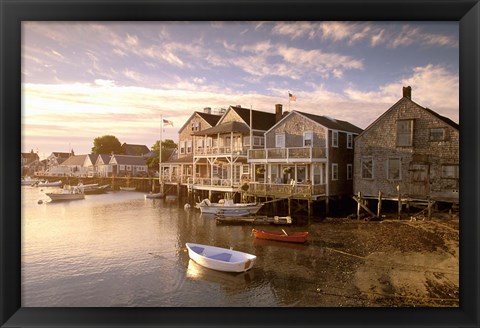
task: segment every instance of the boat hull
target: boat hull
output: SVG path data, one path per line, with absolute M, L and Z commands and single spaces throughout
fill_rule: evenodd
M 256 260 L 256 256 L 251 254 L 246 253 L 229 249 L 206 245 L 190 243 L 186 243 L 187 248 L 190 259 L 207 268 L 219 271 L 230 272 L 244 272 L 252 268 Z
M 136 189 L 136 187 L 120 187 L 120 190 L 125 191 L 135 191 Z
M 163 193 L 148 193 L 150 194 L 145 194 L 145 198 L 148 199 L 159 199 L 164 197 Z
M 59 181 L 55 182 L 40 182 L 36 184 L 36 186 L 41 187 L 57 187 L 62 185 L 62 181 Z
M 63 201 L 80 200 L 85 198 L 86 197 L 82 194 L 70 194 L 50 193 L 46 193 L 47 196 L 53 201 Z
M 284 232 L 268 231 L 252 229 L 252 233 L 255 237 L 255 238 L 271 240 L 286 242 L 301 243 L 306 243 L 308 236 L 308 232 L 290 232 L 287 236 Z
M 211 203 L 210 205 L 200 204 L 198 206 L 202 214 L 208 214 L 230 216 L 240 216 L 255 215 L 262 208 L 263 204 L 261 203 L 254 203 L 236 204 L 230 205 L 215 203 Z

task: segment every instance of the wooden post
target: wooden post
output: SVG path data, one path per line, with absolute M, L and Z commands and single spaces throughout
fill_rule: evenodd
M 379 191 L 378 196 L 377 214 L 377 216 L 379 219 L 381 215 L 382 199 L 382 195 L 381 191 Z
M 396 188 L 397 188 L 398 198 L 398 211 L 397 218 L 400 219 L 401 217 L 401 211 L 402 207 L 401 198 L 400 186 L 398 184 Z
M 428 220 L 432 219 L 431 218 L 432 210 L 432 204 L 430 200 L 431 199 L 426 200 L 428 201 Z
M 288 197 L 288 215 L 291 216 L 291 197 Z
M 357 200 L 358 198 L 357 205 L 357 220 L 361 219 L 360 218 L 361 206 L 361 192 L 358 192 L 357 195 Z

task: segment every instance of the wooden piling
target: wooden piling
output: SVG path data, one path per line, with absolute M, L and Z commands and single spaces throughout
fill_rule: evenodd
M 396 188 L 397 189 L 398 197 L 398 210 L 397 219 L 400 219 L 401 217 L 401 211 L 402 207 L 401 196 L 400 187 L 398 184 Z
M 357 195 L 357 220 L 361 219 L 360 218 L 361 206 L 361 192 L 358 192 Z
M 377 212 L 377 216 L 379 219 L 381 215 L 382 201 L 382 195 L 381 191 L 379 191 L 378 196 Z

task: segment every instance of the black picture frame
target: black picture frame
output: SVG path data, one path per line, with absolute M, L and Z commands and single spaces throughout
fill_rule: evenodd
M 220 326 L 246 327 L 274 325 L 278 327 L 336 326 L 349 327 L 421 327 L 425 326 L 462 327 L 479 327 L 479 241 L 479 144 L 480 8 L 478 0 L 433 0 L 413 1 L 409 0 L 377 1 L 367 0 L 311 1 L 303 0 L 259 1 L 237 0 L 185 0 L 173 1 L 151 0 L 96 1 L 52 0 L 0 0 L 1 26 L 1 64 L 0 161 L 0 327 L 121 327 L 159 326 L 164 327 L 209 327 Z M 19 167 L 21 147 L 21 22 L 26 20 L 97 21 L 176 20 L 188 21 L 201 20 L 245 21 L 264 20 L 414 21 L 458 21 L 460 28 L 460 139 L 461 152 L 460 171 L 461 188 L 460 229 L 460 308 L 220 308 L 21 308 L 20 270 L 21 208 Z

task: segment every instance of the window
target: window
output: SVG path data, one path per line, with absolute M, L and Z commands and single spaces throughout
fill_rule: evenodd
M 245 136 L 243 139 L 243 145 L 246 146 L 250 146 L 250 138 L 249 136 Z
M 431 128 L 430 131 L 430 141 L 444 141 L 445 139 L 445 129 L 441 128 Z
M 362 158 L 361 165 L 361 177 L 364 179 L 373 179 L 373 159 L 369 157 L 365 157 L 367 158 Z
M 400 158 L 389 158 L 388 161 L 388 169 L 387 167 L 388 173 L 388 179 L 391 180 L 401 180 L 401 162 Z
M 196 147 L 199 148 L 203 148 L 204 142 L 204 140 L 202 139 L 197 139 L 196 142 Z
M 275 144 L 277 148 L 285 148 L 285 133 L 280 133 L 282 134 L 276 134 Z
M 413 120 L 401 120 L 397 121 L 397 146 L 412 146 L 413 142 Z
M 185 141 L 181 141 L 180 144 L 180 154 L 185 154 L 185 145 L 186 145 Z
M 347 133 L 347 147 L 348 149 L 352 149 L 353 147 L 353 135 L 351 133 Z
M 303 135 L 304 142 L 304 146 L 312 146 L 313 142 L 313 132 L 311 131 L 306 131 L 308 132 L 304 132 L 304 137 Z
M 332 131 L 332 147 L 338 147 L 338 131 Z
M 347 164 L 347 180 L 352 180 L 353 176 L 353 165 L 351 164 Z
M 332 163 L 332 180 L 338 180 L 338 164 L 336 163 Z
M 255 146 L 263 146 L 264 144 L 264 137 L 262 137 L 254 136 L 253 139 L 254 143 L 252 144 Z
M 442 178 L 445 179 L 458 179 L 459 177 L 459 166 L 457 165 L 443 165 L 442 168 Z
M 206 147 L 209 148 L 212 146 L 212 139 L 211 137 L 207 137 L 206 142 Z
M 200 131 L 200 122 L 193 122 L 192 125 L 192 132 L 196 132 Z
M 187 140 L 187 145 L 186 149 L 188 154 L 191 153 L 192 153 L 192 140 Z
M 313 183 L 316 184 L 320 184 L 322 183 L 321 176 L 321 170 L 320 165 L 316 164 L 314 164 L 313 167 Z
M 131 165 L 127 165 L 126 167 L 126 171 L 131 171 L 132 169 L 131 170 Z

